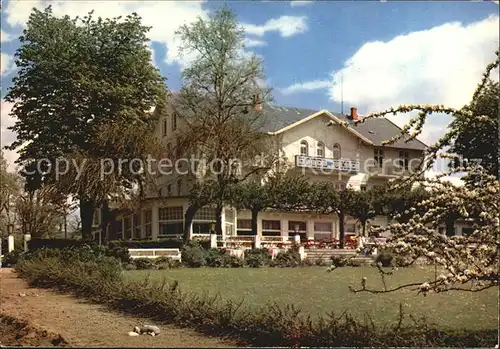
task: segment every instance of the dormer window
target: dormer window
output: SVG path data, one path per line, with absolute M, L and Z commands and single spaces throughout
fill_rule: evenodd
M 317 157 L 324 157 L 325 155 L 325 148 L 324 143 L 320 142 L 319 142 L 317 144 Z
M 341 157 L 341 148 L 339 144 L 337 142 L 335 145 L 334 143 L 332 150 L 333 148 L 333 158 L 336 159 L 340 159 Z
M 300 155 L 304 156 L 308 156 L 308 145 L 307 141 L 304 140 L 300 142 Z

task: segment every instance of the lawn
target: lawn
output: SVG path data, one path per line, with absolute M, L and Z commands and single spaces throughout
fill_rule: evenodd
M 248 307 L 261 307 L 272 302 L 282 305 L 287 304 L 294 304 L 307 314 L 315 316 L 319 314 L 326 315 L 333 311 L 337 316 L 346 311 L 362 319 L 367 312 L 377 324 L 392 323 L 397 320 L 401 303 L 405 313 L 419 318 L 425 316 L 428 322 L 437 324 L 441 328 L 496 329 L 498 324 L 498 290 L 494 288 L 477 293 L 463 292 L 453 292 L 442 294 L 417 295 L 415 291 L 407 289 L 385 294 L 353 293 L 349 291 L 348 286 L 359 286 L 362 277 L 367 277 L 367 285 L 381 287 L 382 283 L 376 269 L 371 267 L 354 268 L 350 267 L 340 268 L 328 274 L 325 267 L 306 267 L 304 268 L 262 268 L 258 269 L 246 268 L 239 269 L 207 268 L 191 269 L 187 268 L 151 271 L 126 271 L 126 277 L 132 279 L 141 279 L 149 276 L 160 280 L 164 278 L 169 282 L 177 280 L 181 289 L 188 292 L 220 294 L 223 299 L 242 300 Z M 394 276 L 388 276 L 387 285 L 392 287 L 433 277 L 435 271 L 431 268 L 414 267 L 399 270 Z

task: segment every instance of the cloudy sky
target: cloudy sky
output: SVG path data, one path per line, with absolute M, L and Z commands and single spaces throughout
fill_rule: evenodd
M 476 2 L 388 2 L 339 1 L 335 2 L 305 1 L 248 1 L 228 2 L 229 7 L 235 10 L 246 32 L 248 49 L 262 56 L 268 77 L 267 83 L 274 88 L 274 102 L 280 105 L 302 107 L 340 112 L 341 89 L 339 84 L 342 79 L 345 112 L 351 106 L 356 106 L 361 114 L 379 110 L 395 105 L 414 103 L 425 104 L 436 103 L 459 107 L 468 102 L 486 64 L 492 60 L 499 45 L 499 7 L 497 2 L 490 1 Z M 18 38 L 33 6 L 42 9 L 51 2 L 56 15 L 83 15 L 93 9 L 98 16 L 111 17 L 137 12 L 152 29 L 149 34 L 155 63 L 167 79 L 169 89 L 177 90 L 181 85 L 180 72 L 187 62 L 179 57 L 174 32 L 181 24 L 192 22 L 199 16 L 205 18 L 223 2 L 161 1 L 126 2 L 114 1 L 72 1 L 58 2 L 46 1 L 12 0 L 3 2 L 1 41 L 1 71 L 2 99 L 16 73 L 13 56 L 18 44 Z M 425 142 L 430 143 L 438 138 L 449 120 L 441 116 L 434 116 L 421 138 Z M 2 100 L 1 117 L 1 145 L 9 144 L 16 136 L 5 129 L 14 121 L 8 117 L 10 105 Z M 394 117 L 396 123 L 403 124 L 406 118 Z M 15 160 L 15 154 L 8 151 L 7 156 L 10 161 Z

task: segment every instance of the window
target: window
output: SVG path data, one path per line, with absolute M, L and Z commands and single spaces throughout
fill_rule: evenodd
M 172 196 L 172 185 L 170 184 L 168 185 L 167 186 L 167 196 Z
M 256 232 L 252 232 L 251 225 L 251 219 L 238 219 L 237 222 L 237 235 L 249 236 L 250 235 L 256 235 Z
M 336 159 L 340 159 L 341 157 L 341 148 L 339 144 L 337 142 L 335 145 L 334 143 L 332 150 L 333 148 L 333 158 Z
M 322 142 L 318 142 L 317 145 L 317 157 L 324 157 L 325 155 L 325 147 L 323 143 Z
M 163 119 L 162 126 L 162 135 L 165 136 L 167 135 L 167 119 L 165 119 L 167 118 Z
M 262 220 L 262 235 L 265 236 L 280 236 L 281 234 L 281 222 L 278 220 Z
M 384 153 L 382 149 L 375 149 L 374 152 L 374 158 L 376 165 L 380 168 L 382 168 L 383 167 Z
M 131 216 L 127 216 L 125 217 L 124 218 L 124 239 L 131 239 L 132 237 L 132 233 Z
M 159 225 L 159 237 L 166 237 L 182 235 L 183 233 L 183 223 L 182 221 L 180 222 L 160 222 Z
M 182 192 L 182 179 L 179 179 L 177 182 L 177 196 L 181 196 Z
M 140 238 L 142 234 L 141 233 L 141 215 L 139 214 L 134 214 L 133 217 L 133 222 L 134 226 L 133 237 L 136 238 Z
M 251 229 L 251 219 L 238 219 L 237 222 L 237 226 L 238 230 L 243 229 L 248 230 L 246 229 Z
M 183 231 L 183 209 L 182 205 L 177 207 L 165 207 L 159 208 L 159 237 L 177 235 L 182 235 Z
M 152 237 L 152 210 L 150 209 L 151 210 L 146 210 L 144 213 L 144 223 L 145 237 L 148 238 Z
M 346 188 L 346 184 L 341 182 L 337 183 L 335 183 L 334 186 L 335 189 L 338 190 L 345 190 Z
M 332 222 L 314 222 L 314 238 L 315 240 L 328 239 L 331 237 L 332 229 Z
M 215 209 L 210 207 L 203 207 L 197 211 L 195 215 L 194 220 L 198 220 L 215 221 Z
M 183 220 L 183 208 L 184 207 L 181 206 L 177 207 L 165 207 L 159 208 L 159 220 L 162 221 L 179 220 Z
M 194 234 L 210 234 L 211 227 L 212 223 L 198 223 L 194 222 L 192 225 L 192 230 Z
M 398 164 L 400 168 L 405 168 L 403 169 L 408 170 L 409 164 L 409 152 L 407 151 L 400 151 L 399 154 L 399 159 Z
M 300 155 L 304 156 L 308 156 L 308 143 L 304 140 L 300 142 Z
M 332 231 L 332 223 L 330 222 L 314 222 L 314 231 L 317 232 L 326 232 L 331 233 Z
M 177 128 L 177 115 L 178 117 L 177 113 L 174 112 L 172 116 L 172 129 L 174 132 Z
M 288 228 L 289 232 L 295 232 L 295 228 L 297 227 L 299 232 L 305 232 L 306 230 L 306 222 L 304 221 L 289 221 L 288 224 Z
M 463 227 L 462 230 L 462 235 L 465 236 L 470 236 L 474 231 L 474 229 L 469 227 Z
M 234 222 L 234 215 L 235 211 L 232 209 L 226 209 L 225 212 L 225 221 L 228 222 Z
M 263 220 L 262 223 L 262 229 L 265 230 L 280 230 L 281 228 L 281 222 L 278 220 Z

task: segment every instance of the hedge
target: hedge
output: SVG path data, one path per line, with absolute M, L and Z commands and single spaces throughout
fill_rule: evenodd
M 184 244 L 183 240 L 178 238 L 166 238 L 168 239 L 150 240 L 152 239 L 144 240 L 114 240 L 109 242 L 107 246 L 112 249 L 116 247 L 129 248 L 137 249 L 142 248 L 177 248 L 181 249 Z M 210 246 L 210 240 L 203 240 L 199 242 L 203 248 L 208 249 Z
M 36 238 L 28 241 L 28 248 L 31 252 L 31 250 L 36 250 L 42 248 L 57 249 L 61 249 L 75 247 L 81 247 L 85 245 L 92 245 L 90 246 L 98 245 L 93 241 L 84 240 L 66 239 L 46 239 Z

